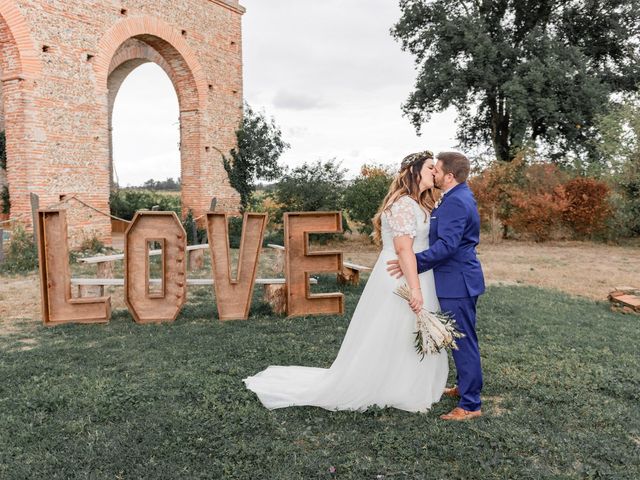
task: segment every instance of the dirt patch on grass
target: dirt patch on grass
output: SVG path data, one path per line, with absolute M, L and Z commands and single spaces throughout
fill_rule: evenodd
M 541 244 L 507 241 L 495 244 L 485 243 L 479 247 L 479 256 L 483 265 L 486 279 L 491 284 L 501 283 L 531 285 L 563 291 L 569 294 L 604 301 L 611 290 L 617 286 L 640 286 L 640 246 L 614 246 L 584 242 L 552 242 Z
M 34 275 L 13 277 L 0 277 L 0 333 L 10 333 L 12 326 L 17 319 L 30 320 L 37 322 L 41 320 L 39 282 L 38 275 Z
M 501 416 L 508 411 L 502 406 L 504 401 L 504 397 L 500 396 L 483 396 L 483 402 L 488 405 L 488 409 L 489 413 L 493 416 Z

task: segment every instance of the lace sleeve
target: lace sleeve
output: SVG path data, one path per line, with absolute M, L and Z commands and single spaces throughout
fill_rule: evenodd
M 385 212 L 393 235 L 393 237 L 408 235 L 415 239 L 416 233 L 416 215 L 413 200 L 407 196 L 403 196 L 397 200 L 391 205 L 390 209 Z

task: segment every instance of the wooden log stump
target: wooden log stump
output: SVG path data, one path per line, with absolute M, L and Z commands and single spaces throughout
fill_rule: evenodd
M 359 270 L 347 267 L 344 267 L 342 271 L 337 274 L 337 280 L 339 284 L 344 285 L 352 285 L 356 286 L 359 285 L 360 279 L 360 274 Z
M 202 269 L 204 266 L 204 250 L 201 249 L 197 250 L 190 250 L 188 253 L 188 270 L 192 272 Z
M 287 295 L 286 284 L 265 284 L 263 292 L 263 300 L 271 305 L 272 309 L 275 314 L 285 314 L 287 310 Z
M 109 261 L 110 262 L 104 262 L 98 263 L 97 270 L 97 278 L 114 278 L 113 265 L 113 263 Z
M 611 304 L 611 309 L 616 312 L 620 313 L 640 315 L 640 289 L 633 287 L 616 287 L 609 295 L 609 300 Z

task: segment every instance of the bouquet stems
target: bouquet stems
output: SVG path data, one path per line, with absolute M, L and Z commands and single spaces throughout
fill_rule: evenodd
M 416 328 L 414 344 L 417 352 L 423 360 L 425 355 L 438 353 L 443 349 L 458 350 L 456 339 L 463 338 L 465 335 L 457 330 L 455 322 L 451 314 L 443 312 L 432 312 L 423 308 L 416 316 Z M 407 285 L 403 284 L 394 291 L 395 294 L 408 301 L 411 301 L 411 291 Z

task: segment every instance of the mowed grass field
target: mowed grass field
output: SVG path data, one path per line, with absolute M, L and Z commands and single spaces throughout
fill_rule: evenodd
M 346 298 L 346 316 L 289 319 L 273 315 L 256 293 L 251 320 L 219 323 L 210 289 L 191 290 L 188 304 L 174 324 L 142 326 L 134 324 L 125 309 L 116 311 L 110 325 L 43 327 L 26 318 L 0 336 L 0 478 L 14 479 L 166 479 L 222 478 L 227 479 L 417 479 L 640 478 L 640 324 L 637 318 L 609 312 L 608 305 L 531 287 L 493 286 L 480 301 L 478 326 L 485 376 L 484 417 L 474 422 L 446 423 L 437 418 L 456 404 L 445 398 L 426 414 L 415 414 L 389 408 L 355 412 L 332 412 L 311 406 L 267 411 L 241 381 L 271 364 L 329 367 L 336 355 L 362 287 L 338 287 L 332 277 L 322 277 L 320 290 L 331 291 L 341 288 Z

